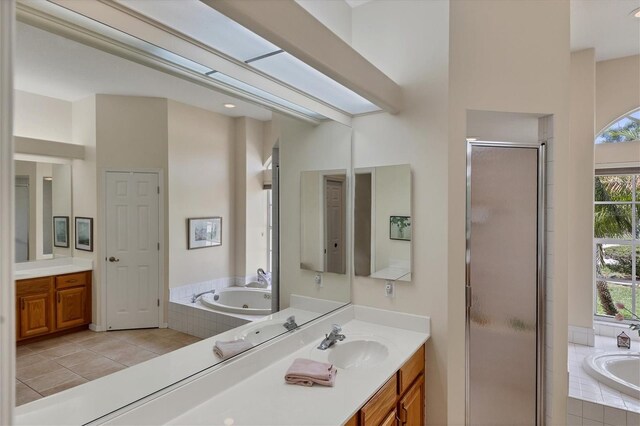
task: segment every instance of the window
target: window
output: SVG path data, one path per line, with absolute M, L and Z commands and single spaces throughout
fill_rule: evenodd
M 640 169 L 632 173 L 611 175 L 596 173 L 595 184 L 594 223 L 595 283 L 596 300 L 595 315 L 599 317 L 613 317 L 618 311 L 613 303 L 622 302 L 630 312 L 638 313 L 637 286 L 640 279 Z M 626 319 L 630 319 L 630 313 L 622 312 Z
M 636 141 L 640 140 L 640 109 L 639 109 L 621 118 L 605 129 L 601 134 L 597 136 L 595 142 L 596 144 L 613 143 Z

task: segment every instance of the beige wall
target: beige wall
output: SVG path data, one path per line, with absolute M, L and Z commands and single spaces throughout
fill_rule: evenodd
M 596 92 L 595 133 L 599 133 L 609 124 L 618 118 L 634 109 L 640 107 L 640 55 L 636 55 L 617 59 L 596 62 Z
M 310 0 L 295 0 L 304 8 L 333 32 L 346 42 L 351 44 L 351 14 L 352 8 L 343 0 L 324 1 Z
M 168 164 L 169 232 L 168 236 L 169 256 L 169 286 L 172 287 L 225 277 L 233 276 L 234 238 L 235 216 L 233 206 L 234 176 L 233 170 L 234 152 L 234 119 L 174 101 L 168 101 Z M 222 246 L 198 250 L 187 250 L 186 221 L 188 217 L 207 217 L 210 216 L 222 216 Z
M 267 194 L 263 187 L 263 169 L 264 139 L 266 134 L 263 122 L 247 117 L 235 119 L 235 177 L 236 181 L 235 190 L 235 210 L 234 217 L 236 221 L 234 238 L 235 242 L 235 275 L 239 277 L 254 276 L 258 268 L 267 269 L 266 261 L 267 255 L 267 238 L 266 234 L 267 220 Z
M 412 170 L 413 198 L 413 271 L 411 283 L 396 283 L 394 299 L 385 296 L 384 281 L 363 277 L 354 277 L 352 300 L 355 304 L 431 316 L 431 337 L 427 344 L 427 424 L 447 425 L 447 341 L 452 337 L 447 335 L 447 187 L 447 147 L 448 131 L 447 114 L 448 92 L 449 1 L 374 1 L 353 9 L 352 46 L 403 88 L 405 109 L 396 115 L 378 114 L 354 118 L 354 168 L 402 164 L 409 164 Z
M 300 223 L 301 234 L 300 243 L 300 267 L 312 271 L 324 271 L 324 231 L 322 193 L 322 176 L 320 171 L 303 171 L 300 175 Z
M 15 90 L 14 123 L 14 135 L 18 136 L 64 142 L 72 142 L 72 103 L 64 100 L 43 96 L 22 91 Z
M 468 109 L 554 115 L 553 161 L 548 172 L 553 174 L 554 183 L 550 196 L 553 207 L 552 220 L 555 232 L 550 235 L 554 249 L 553 262 L 548 267 L 547 274 L 555 284 L 548 289 L 548 298 L 552 300 L 553 329 L 546 344 L 553 349 L 547 359 L 549 401 L 547 424 L 563 424 L 566 420 L 567 366 L 567 218 L 569 141 L 569 1 L 542 2 L 533 0 L 513 2 L 497 0 L 461 0 L 450 3 L 449 159 L 448 282 L 448 402 L 449 424 L 464 424 L 464 382 L 465 350 L 464 339 L 465 299 L 464 295 L 465 269 L 465 175 L 466 158 L 465 139 L 467 135 L 464 123 Z
M 72 160 L 72 181 L 73 217 L 70 218 L 70 243 L 73 248 L 75 243 L 74 237 L 75 233 L 74 216 L 97 218 L 97 184 L 96 109 L 96 97 L 92 96 L 73 103 L 72 110 L 73 117 L 72 136 L 73 143 L 85 145 L 85 160 Z M 74 256 L 94 260 L 93 280 L 92 321 L 95 325 L 102 314 L 98 299 L 98 292 L 100 288 L 99 273 L 101 268 L 96 251 L 90 252 L 74 250 Z M 98 240 L 100 235 L 94 230 L 94 235 Z
M 640 165 L 640 141 L 635 142 L 615 143 L 599 144 L 595 145 L 595 167 L 598 168 L 625 167 L 634 166 L 636 167 Z
M 571 158 L 569 174 L 569 185 L 571 189 L 569 193 L 569 221 L 568 286 L 569 299 L 568 312 L 568 320 L 570 325 L 589 328 L 593 327 L 593 185 L 595 99 L 595 49 L 586 49 L 571 54 L 571 69 L 570 102 Z
M 290 294 L 294 294 L 348 303 L 351 299 L 350 279 L 351 267 L 347 268 L 347 274 L 324 273 L 322 288 L 314 283 L 315 272 L 300 269 L 301 213 L 301 199 L 300 175 L 302 170 L 346 170 L 350 181 L 349 171 L 351 167 L 351 129 L 336 122 L 326 122 L 316 126 L 279 115 L 274 115 L 275 126 L 279 129 L 280 167 L 280 190 L 283 195 L 280 201 L 280 235 L 281 239 L 280 256 L 280 308 L 289 307 Z M 347 216 L 347 235 L 350 236 L 350 212 Z M 351 250 L 347 250 L 347 264 L 350 265 Z M 352 210 L 347 205 L 347 212 Z

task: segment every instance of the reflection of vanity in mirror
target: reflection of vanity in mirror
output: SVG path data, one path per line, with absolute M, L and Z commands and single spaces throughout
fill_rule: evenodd
M 411 281 L 411 241 L 412 237 L 411 206 L 411 172 L 409 164 L 355 169 L 354 234 L 354 263 L 355 275 L 388 280 Z
M 347 210 L 347 177 L 346 170 L 336 170 L 334 171 L 302 171 L 301 176 L 301 255 L 300 268 L 313 271 L 345 274 L 346 266 L 347 238 L 346 234 Z

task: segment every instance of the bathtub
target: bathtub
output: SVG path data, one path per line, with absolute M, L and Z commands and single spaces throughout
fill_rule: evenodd
M 201 297 L 201 303 L 206 306 L 219 311 L 239 314 L 254 315 L 267 315 L 271 313 L 271 290 L 263 289 L 236 287 L 229 287 L 218 291 L 214 294 L 206 294 Z
M 640 352 L 634 352 L 627 353 L 617 352 L 610 352 L 591 355 L 584 359 L 584 367 L 588 374 L 608 386 L 633 397 L 640 399 Z

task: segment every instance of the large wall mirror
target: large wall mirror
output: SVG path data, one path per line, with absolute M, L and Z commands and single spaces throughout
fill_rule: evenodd
M 35 2 L 20 6 L 17 32 L 15 136 L 38 142 L 39 146 L 82 145 L 84 157 L 48 162 L 21 157 L 16 159 L 16 261 L 28 263 L 16 269 L 16 285 L 25 305 L 15 319 L 18 330 L 16 384 L 18 422 L 28 423 L 31 414 L 65 413 L 68 423 L 85 424 L 199 373 L 350 302 L 351 264 L 351 127 L 327 120 L 300 120 L 215 90 L 190 74 L 120 57 L 118 51 L 97 50 L 84 35 L 78 40 L 67 26 L 56 27 L 56 19 L 43 19 L 39 13 L 84 26 L 124 44 L 130 39 L 51 2 Z M 75 221 L 85 226 L 92 241 L 79 240 L 79 250 L 74 237 Z M 77 317 L 69 319 L 61 307 L 66 295 L 75 301 Z M 306 216 L 310 199 L 323 209 L 317 217 Z M 319 262 L 302 270 L 311 249 Z M 155 47 L 154 51 L 166 61 L 176 57 Z M 61 258 L 66 256 L 75 268 L 72 277 Z M 38 268 L 50 261 L 58 262 L 44 274 Z M 54 223 L 66 220 L 68 236 Z M 323 255 L 327 243 L 337 249 Z M 307 231 L 314 233 L 315 242 L 306 239 Z
M 24 159 L 14 161 L 15 177 L 15 261 L 19 263 L 65 256 L 70 256 L 71 252 L 69 219 L 72 215 L 71 190 L 71 165 L 52 162 L 26 160 L 24 156 L 17 156 Z
M 395 165 L 355 169 L 354 226 L 354 263 L 355 275 L 390 280 L 411 281 L 412 222 L 411 211 L 411 171 L 409 165 Z

